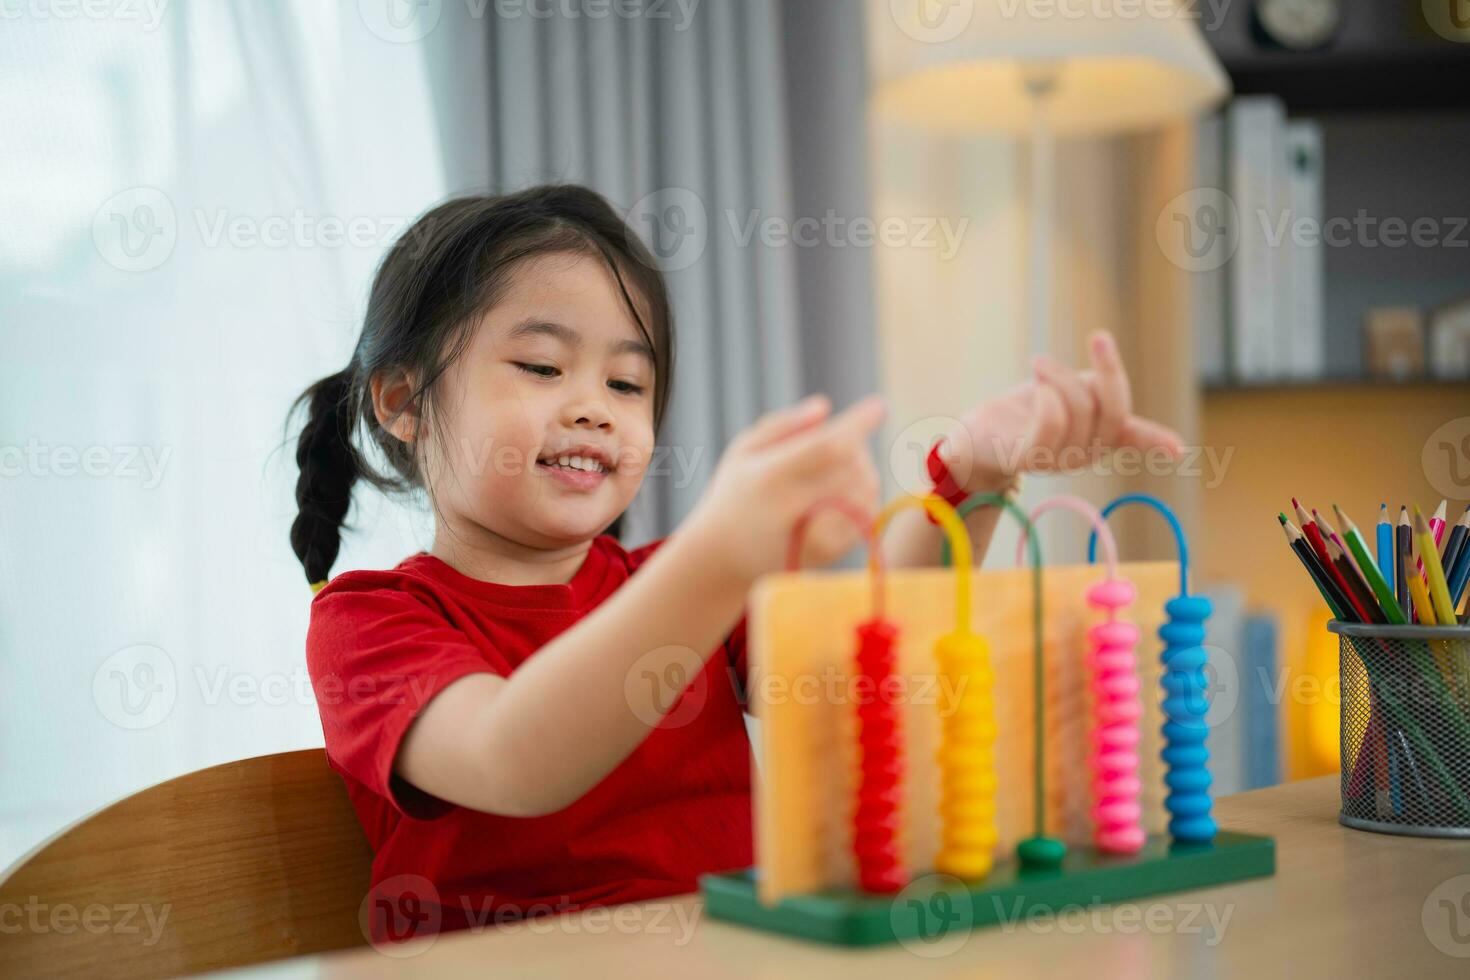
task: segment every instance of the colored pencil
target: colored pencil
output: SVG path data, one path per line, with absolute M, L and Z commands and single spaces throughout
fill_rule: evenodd
M 1429 527 L 1432 532 L 1436 553 L 1438 551 L 1444 527 L 1445 518 L 1447 511 L 1447 501 L 1442 500 L 1429 521 Z M 1421 576 L 1425 574 L 1423 565 L 1419 564 L 1418 570 Z
M 1360 531 L 1352 520 L 1341 508 L 1334 504 L 1333 509 L 1343 529 L 1343 538 L 1358 564 L 1389 623 L 1395 625 L 1407 624 L 1407 619 L 1395 599 L 1392 588 L 1385 580 L 1380 570 L 1371 557 L 1366 543 Z
M 1442 543 L 1447 521 L 1447 501 L 1442 499 L 1429 521 L 1429 527 L 1434 536 L 1435 545 L 1437 550 Z
M 1326 543 L 1329 559 L 1338 570 L 1347 591 L 1362 622 L 1367 623 L 1387 624 L 1388 620 L 1387 616 L 1379 605 L 1371 590 L 1361 578 L 1347 552 L 1339 542 L 1339 538 L 1335 534 Z
M 1426 625 L 1438 625 L 1438 615 L 1434 608 L 1429 592 L 1423 578 L 1417 575 L 1411 575 L 1409 585 L 1411 595 L 1418 623 Z M 1413 546 L 1413 556 L 1422 558 L 1422 549 L 1416 540 Z
M 1392 776 L 1389 764 L 1387 735 L 1383 728 L 1381 712 L 1373 711 L 1370 716 L 1359 751 L 1360 756 L 1365 753 L 1369 754 L 1374 787 L 1374 808 L 1379 817 L 1391 816 Z
M 1359 603 L 1354 600 L 1354 590 L 1330 555 L 1326 543 L 1316 522 L 1307 513 L 1296 497 L 1292 497 L 1292 502 L 1301 525 L 1301 530 L 1319 561 L 1348 601 L 1348 608 L 1353 612 L 1358 622 L 1366 623 L 1373 622 L 1365 608 L 1361 608 Z
M 1442 624 L 1453 624 L 1456 618 L 1455 607 L 1450 597 L 1447 584 L 1432 531 L 1416 506 L 1414 514 L 1414 530 L 1427 575 L 1428 589 L 1437 618 Z
M 1448 581 L 1456 566 L 1460 555 L 1464 549 L 1467 537 L 1470 536 L 1470 506 L 1467 507 L 1461 517 L 1449 531 L 1441 553 L 1441 563 Z
M 1395 740 L 1390 738 L 1387 747 L 1388 764 L 1391 783 L 1391 795 L 1392 811 L 1394 815 L 1401 815 L 1403 811 L 1402 789 L 1403 775 L 1399 761 L 1399 756 Z
M 1381 504 L 1376 530 L 1376 561 L 1381 575 L 1392 589 L 1396 586 L 1394 550 L 1394 537 L 1386 502 Z
M 1396 568 L 1396 597 L 1402 609 L 1410 615 L 1411 622 L 1416 620 L 1412 611 L 1408 582 L 1409 574 L 1408 570 L 1411 566 L 1412 532 L 1407 507 L 1401 506 L 1399 520 L 1395 530 Z
M 1329 546 L 1329 552 L 1333 543 L 1346 561 L 1344 574 L 1350 581 L 1363 605 L 1372 613 L 1379 614 L 1369 621 L 1381 623 L 1389 622 L 1387 614 L 1382 608 L 1365 572 L 1345 540 L 1343 535 L 1313 507 L 1312 513 Z
M 1350 622 L 1358 620 L 1346 598 L 1332 578 L 1321 565 L 1302 532 L 1283 514 L 1277 514 L 1291 548 L 1296 553 L 1327 604 L 1337 619 Z
M 1421 771 L 1410 749 L 1406 738 L 1402 730 L 1394 730 L 1394 739 L 1398 749 L 1399 757 L 1409 772 L 1409 785 L 1412 791 L 1417 792 L 1421 807 L 1430 807 L 1433 802 Z
M 1427 645 L 1431 652 L 1434 663 L 1441 673 L 1447 686 L 1446 697 L 1457 694 L 1456 701 L 1464 714 L 1463 685 L 1459 676 L 1460 670 L 1457 659 L 1448 646 L 1444 642 L 1431 641 Z M 1419 623 L 1426 625 L 1455 625 L 1454 611 L 1446 618 L 1431 594 L 1432 587 L 1426 585 L 1423 579 L 1415 574 L 1410 585 L 1418 611 Z M 1425 546 L 1432 545 L 1432 535 L 1425 524 L 1422 535 L 1416 535 L 1415 554 L 1420 557 L 1426 556 Z M 1430 547 L 1426 563 L 1431 579 L 1438 567 L 1438 558 Z M 1423 516 L 1416 510 L 1416 532 Z
M 1452 569 L 1448 569 L 1448 584 L 1451 594 L 1451 598 L 1457 607 L 1465 591 L 1467 582 L 1470 581 L 1470 535 L 1466 539 L 1462 546 Z M 1467 517 L 1470 517 L 1470 508 L 1467 508 Z M 1462 521 L 1467 520 L 1462 516 Z
M 1364 569 L 1354 558 L 1344 540 L 1345 528 L 1342 535 L 1313 507 L 1313 518 L 1326 537 L 1329 554 L 1334 562 L 1344 568 L 1343 575 L 1356 590 L 1359 605 L 1368 611 L 1370 616 L 1365 622 L 1388 622 L 1388 614 L 1379 606 Z M 1368 751 L 1374 784 L 1374 803 L 1376 814 L 1385 817 L 1391 815 L 1392 776 L 1387 757 L 1387 736 L 1382 727 L 1380 712 L 1375 710 L 1370 713 L 1369 725 L 1365 731 L 1362 746 Z M 1354 781 L 1360 780 L 1364 774 L 1354 771 Z M 1372 560 L 1366 560 L 1367 567 L 1373 568 Z M 1362 558 L 1368 559 L 1365 550 Z

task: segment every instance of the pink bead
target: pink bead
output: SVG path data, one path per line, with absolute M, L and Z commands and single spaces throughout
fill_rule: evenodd
M 1093 626 L 1088 631 L 1089 638 L 1094 644 L 1103 648 L 1097 653 L 1102 654 L 1110 653 L 1116 648 L 1128 648 L 1119 652 L 1124 656 L 1132 657 L 1132 648 L 1136 646 L 1141 634 L 1136 625 L 1128 622 L 1114 620 Z
M 1145 834 L 1141 827 L 1134 825 L 1114 831 L 1100 832 L 1095 839 L 1098 849 L 1106 853 L 1119 854 L 1131 854 L 1136 853 L 1142 848 L 1145 841 Z
M 1087 593 L 1087 602 L 1096 608 L 1119 609 L 1129 605 L 1136 599 L 1136 590 L 1131 581 L 1124 579 L 1108 579 L 1090 588 Z

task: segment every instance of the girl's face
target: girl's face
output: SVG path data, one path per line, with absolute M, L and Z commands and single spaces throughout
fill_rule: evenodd
M 627 508 L 639 488 L 653 448 L 654 359 L 612 273 L 600 257 L 560 252 L 526 259 L 517 267 L 503 296 L 477 323 L 467 349 L 442 376 L 440 431 L 445 441 L 433 440 L 429 475 L 436 504 L 441 511 L 524 546 L 549 549 L 580 543 L 600 533 Z

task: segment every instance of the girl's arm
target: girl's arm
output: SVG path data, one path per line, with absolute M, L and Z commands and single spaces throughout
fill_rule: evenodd
M 818 397 L 765 418 L 732 441 L 695 512 L 613 596 L 541 649 L 508 677 L 475 673 L 451 684 L 429 703 L 404 737 L 395 761 L 395 772 L 416 787 L 451 803 L 507 816 L 528 817 L 557 811 L 577 800 L 618 766 L 650 732 L 665 709 L 644 686 L 625 683 L 631 671 L 651 666 L 645 656 L 669 647 L 706 660 L 739 620 L 749 587 L 759 575 L 781 568 L 789 532 L 797 517 L 817 501 L 840 495 L 866 511 L 874 508 L 879 487 L 866 442 L 883 417 L 883 407 L 875 398 L 861 402 L 825 424 L 827 402 Z M 813 522 L 803 557 L 812 564 L 830 563 L 857 543 L 857 531 L 842 522 Z M 630 697 L 646 697 L 646 703 L 630 704 Z
M 626 692 L 645 692 L 644 686 L 624 683 L 646 653 L 663 648 L 698 650 L 701 657 L 714 650 L 738 619 L 749 584 L 708 557 L 716 551 L 696 527 L 673 534 L 615 594 L 505 677 L 487 673 L 473 674 L 451 684 L 431 701 L 405 736 L 396 761 L 396 771 L 416 787 L 456 804 L 509 816 L 529 817 L 556 811 L 574 801 L 614 769 L 649 733 L 648 719 L 659 715 L 633 709 Z
M 962 418 L 962 432 L 946 441 L 946 463 L 955 479 L 968 493 L 1005 492 L 1023 472 L 1056 472 L 1083 468 L 1114 448 L 1131 447 L 1147 453 L 1156 449 L 1176 457 L 1183 449 L 1181 437 L 1171 429 L 1131 413 L 1131 384 L 1111 334 L 1099 330 L 1089 340 L 1090 369 L 1079 372 L 1047 357 L 1036 358 L 1032 380 L 971 409 Z M 892 567 L 937 566 L 941 555 L 941 532 L 923 513 L 913 508 L 896 515 L 883 543 L 885 562 Z M 984 506 L 965 518 L 977 562 L 983 559 L 1000 518 L 1000 509 Z

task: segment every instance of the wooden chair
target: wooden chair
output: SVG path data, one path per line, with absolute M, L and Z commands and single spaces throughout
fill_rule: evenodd
M 357 917 L 369 887 L 372 855 L 338 774 L 329 768 L 323 749 L 313 749 L 252 758 L 191 773 L 132 795 L 80 821 L 32 851 L 0 876 L 0 976 L 160 976 L 220 969 L 367 944 Z

